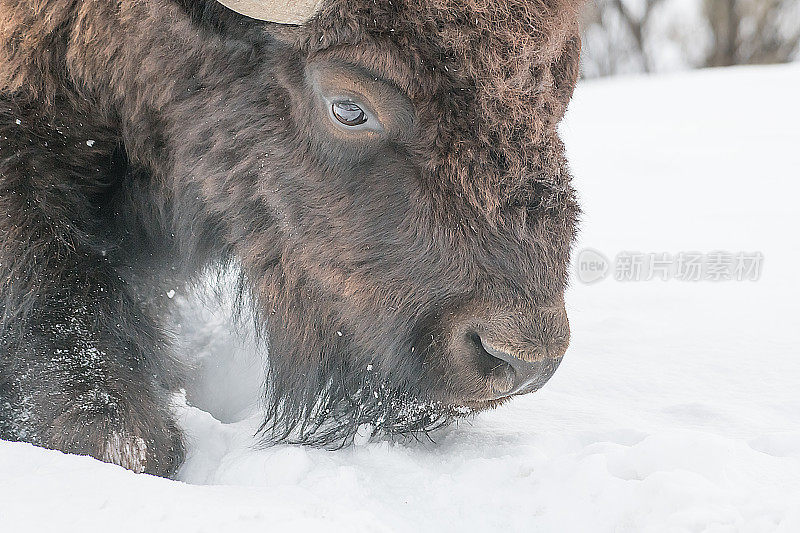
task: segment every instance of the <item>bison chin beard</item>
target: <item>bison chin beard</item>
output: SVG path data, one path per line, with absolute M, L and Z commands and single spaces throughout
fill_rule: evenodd
M 318 381 L 315 387 L 307 386 L 302 389 L 289 390 L 280 380 L 270 379 L 266 410 L 267 417 L 260 430 L 265 442 L 272 443 L 282 442 L 311 445 L 335 449 L 351 445 L 356 438 L 418 438 L 421 434 L 431 439 L 430 432 L 448 425 L 456 419 L 472 412 L 468 407 L 448 406 L 439 401 L 427 401 L 370 371 L 353 372 L 341 367 L 324 381 Z
M 284 296 L 265 306 L 253 306 L 254 318 L 261 326 L 261 336 L 268 348 L 265 405 L 265 419 L 258 431 L 265 444 L 282 443 L 303 444 L 333 449 L 345 447 L 365 437 L 399 439 L 426 437 L 431 439 L 430 433 L 472 413 L 473 408 L 434 399 L 430 391 L 436 390 L 437 380 L 408 368 L 381 368 L 381 358 L 372 356 L 348 353 L 346 334 L 331 326 L 332 320 L 318 317 L 312 320 L 315 311 L 301 305 L 297 298 L 289 306 Z M 319 331 L 331 331 L 334 338 L 327 341 L 320 338 Z
M 469 415 L 472 411 L 470 407 L 449 405 L 441 401 L 429 399 L 421 391 L 423 385 L 384 375 L 374 364 L 352 364 L 344 354 L 329 354 L 330 359 L 316 364 L 313 357 L 302 362 L 278 353 L 283 347 L 283 342 L 277 342 L 273 334 L 268 341 L 270 351 L 266 401 L 266 418 L 259 431 L 266 443 L 284 442 L 317 446 L 334 449 L 351 445 L 356 438 L 381 438 L 398 439 L 426 437 L 430 439 L 430 432 L 448 425 L 458 418 Z M 289 351 L 296 353 L 299 347 L 294 345 Z

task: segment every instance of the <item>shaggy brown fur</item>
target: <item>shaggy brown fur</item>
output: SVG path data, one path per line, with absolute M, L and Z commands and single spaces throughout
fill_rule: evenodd
M 464 196 L 478 209 L 490 215 L 507 205 L 528 205 L 531 201 L 562 208 L 569 178 L 560 174 L 530 176 L 537 169 L 560 169 L 561 148 L 555 130 L 566 109 L 578 75 L 579 36 L 576 22 L 578 2 L 561 0 L 518 0 L 499 2 L 480 0 L 438 0 L 427 2 L 355 3 L 347 1 L 331 2 L 315 22 L 316 30 L 304 47 L 312 52 L 349 43 L 371 42 L 376 47 L 363 50 L 374 58 L 362 57 L 364 61 L 382 61 L 384 70 L 401 71 L 401 85 L 416 103 L 423 124 L 432 125 L 420 142 L 426 151 L 435 146 L 428 168 L 433 186 L 438 188 L 446 177 L 445 203 L 453 192 Z M 396 69 L 395 58 L 402 57 L 404 69 Z
M 307 25 L 291 27 L 255 22 L 206 0 L 0 0 L 0 327 L 0 436 L 95 456 L 137 470 L 168 475 L 182 459 L 181 436 L 167 409 L 167 394 L 181 384 L 167 330 L 171 290 L 181 290 L 210 268 L 237 264 L 270 348 L 265 436 L 321 444 L 346 444 L 361 423 L 391 434 L 430 429 L 472 409 L 480 409 L 541 386 L 555 370 L 569 336 L 562 295 L 578 211 L 557 130 L 576 80 L 579 48 L 574 0 L 330 0 Z M 332 85 L 371 103 L 381 127 L 361 132 L 334 125 L 328 114 Z

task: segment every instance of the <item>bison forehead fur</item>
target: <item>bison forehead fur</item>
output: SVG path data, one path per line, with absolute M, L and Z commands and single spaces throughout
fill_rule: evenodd
M 0 436 L 82 453 L 144 471 L 168 475 L 181 462 L 181 435 L 166 408 L 166 395 L 182 383 L 171 353 L 168 293 L 204 279 L 209 269 L 237 264 L 242 294 L 250 295 L 257 327 L 270 347 L 265 436 L 319 444 L 347 444 L 363 423 L 393 435 L 429 429 L 541 386 L 557 367 L 570 337 L 562 298 L 578 210 L 557 128 L 577 80 L 579 47 L 575 0 L 328 0 L 306 25 L 288 26 L 253 21 L 209 0 L 0 0 L 0 393 Z
M 448 192 L 462 195 L 482 210 L 492 212 L 511 202 L 542 202 L 559 208 L 569 201 L 568 177 L 559 166 L 560 150 L 555 130 L 571 96 L 578 73 L 579 40 L 576 14 L 577 4 L 561 0 L 466 1 L 460 0 L 419 2 L 331 2 L 311 27 L 304 48 L 312 52 L 353 43 L 371 43 L 349 53 L 359 53 L 363 61 L 381 63 L 386 70 L 392 71 L 417 104 L 423 123 L 429 126 L 421 142 L 432 158 L 429 163 L 433 182 L 452 186 Z

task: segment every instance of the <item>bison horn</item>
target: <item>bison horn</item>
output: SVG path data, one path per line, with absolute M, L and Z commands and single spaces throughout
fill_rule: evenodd
M 228 8 L 239 13 L 255 19 L 284 24 L 301 24 L 307 21 L 315 14 L 323 0 L 295 0 L 291 1 L 285 0 L 217 0 Z

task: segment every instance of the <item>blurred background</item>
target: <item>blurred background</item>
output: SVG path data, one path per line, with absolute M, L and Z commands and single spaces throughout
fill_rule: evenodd
M 622 74 L 666 72 L 720 66 L 785 63 L 800 60 L 800 0 L 590 0 L 583 12 L 582 74 L 584 78 L 596 78 Z

